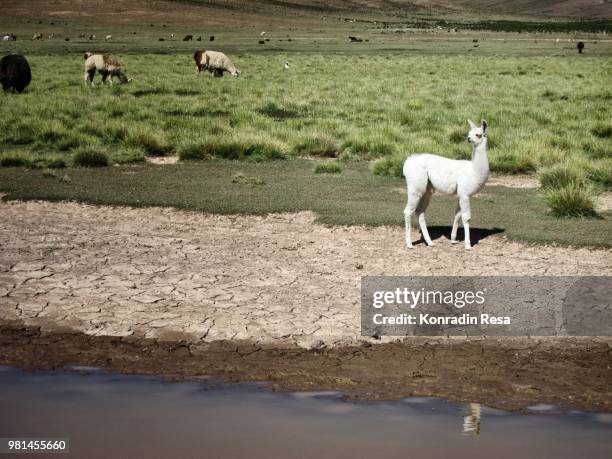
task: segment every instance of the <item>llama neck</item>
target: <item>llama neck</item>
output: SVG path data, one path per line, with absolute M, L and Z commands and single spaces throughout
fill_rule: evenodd
M 478 177 L 487 178 L 489 174 L 489 168 L 487 142 L 486 136 L 481 143 L 473 148 L 471 160 L 473 169 L 475 173 Z

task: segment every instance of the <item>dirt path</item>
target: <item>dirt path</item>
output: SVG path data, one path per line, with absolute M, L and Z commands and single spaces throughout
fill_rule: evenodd
M 271 215 L 267 217 L 206 215 L 159 208 L 137 209 L 87 206 L 73 203 L 1 202 L 0 207 L 0 317 L 49 330 L 67 329 L 93 335 L 128 336 L 206 342 L 221 340 L 248 340 L 260 344 L 295 344 L 305 348 L 357 343 L 360 339 L 359 287 L 361 275 L 569 275 L 610 274 L 612 270 L 612 251 L 529 246 L 495 237 L 484 238 L 470 253 L 442 238 L 433 249 L 419 245 L 410 252 L 404 248 L 401 228 L 326 227 L 315 223 L 313 213 Z

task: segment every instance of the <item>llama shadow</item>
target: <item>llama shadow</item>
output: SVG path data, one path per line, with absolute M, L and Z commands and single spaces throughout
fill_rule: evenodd
M 470 237 L 472 246 L 477 245 L 479 241 L 489 236 L 505 232 L 505 229 L 500 228 L 484 229 L 470 227 Z M 452 226 L 428 226 L 428 230 L 432 241 L 434 241 L 443 238 L 443 237 L 450 241 L 450 237 L 452 229 Z M 460 225 L 457 235 L 457 239 L 460 243 L 464 241 L 464 230 Z M 422 236 L 415 244 L 425 244 L 425 241 Z

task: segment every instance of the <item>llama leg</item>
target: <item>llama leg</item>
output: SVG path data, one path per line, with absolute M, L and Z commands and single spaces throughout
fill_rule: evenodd
M 471 217 L 471 213 L 470 206 L 469 197 L 461 197 L 459 202 L 461 210 L 461 217 L 464 229 L 465 237 L 465 249 L 470 250 L 471 248 L 469 224 Z
M 456 239 L 458 227 L 459 220 L 461 216 L 461 212 L 459 204 L 457 204 L 456 210 L 453 222 L 453 225 L 451 233 L 451 243 L 454 244 L 458 242 Z
M 408 202 L 406 207 L 404 211 L 405 223 L 405 240 L 407 248 L 412 248 L 413 246 L 411 239 L 411 217 L 415 210 L 419 201 L 419 198 L 414 199 L 410 193 L 408 195 Z
M 421 231 L 423 237 L 428 246 L 432 246 L 434 245 L 428 232 L 427 225 L 426 227 L 425 212 L 431 199 L 433 192 L 433 190 L 429 184 L 428 185 L 427 190 L 420 200 L 416 210 Z

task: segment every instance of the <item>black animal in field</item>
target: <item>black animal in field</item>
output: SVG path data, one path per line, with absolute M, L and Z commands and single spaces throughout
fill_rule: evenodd
M 12 89 L 18 93 L 21 93 L 28 86 L 31 81 L 31 72 L 29 64 L 24 56 L 12 54 L 3 57 L 0 61 L 0 82 L 5 92 Z
M 193 35 L 186 35 L 183 39 L 183 41 L 192 41 L 193 39 Z
M 579 53 L 582 53 L 585 46 L 584 42 L 581 41 L 577 43 L 577 48 Z

